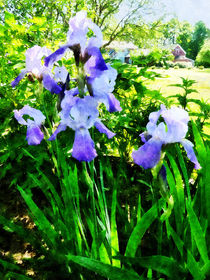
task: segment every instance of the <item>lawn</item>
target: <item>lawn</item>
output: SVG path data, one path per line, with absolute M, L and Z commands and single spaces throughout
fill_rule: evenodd
M 157 78 L 153 81 L 149 80 L 145 83 L 150 89 L 154 89 L 159 90 L 165 97 L 170 96 L 177 94 L 182 94 L 185 92 L 181 88 L 170 85 L 175 84 L 181 84 L 183 80 L 179 77 L 187 78 L 191 80 L 195 80 L 197 82 L 192 87 L 198 91 L 194 92 L 188 95 L 188 99 L 195 98 L 208 103 L 210 102 L 210 69 L 206 69 L 202 70 L 194 68 L 192 69 L 172 69 L 174 68 L 167 69 L 163 69 L 157 68 L 152 70 L 162 75 L 162 77 Z M 190 110 L 195 111 L 199 111 L 199 107 L 194 103 L 189 103 Z M 209 134 L 210 132 L 210 126 L 205 124 L 204 129 L 204 133 Z
M 197 98 L 201 100 L 203 99 L 204 101 L 209 102 L 210 98 L 210 69 L 198 70 L 200 69 L 172 69 L 174 68 L 166 69 L 160 69 L 158 68 L 154 71 L 162 75 L 162 77 L 158 79 L 157 77 L 155 81 L 150 81 L 147 83 L 148 87 L 152 89 L 156 89 L 160 90 L 163 95 L 165 96 L 183 93 L 182 89 L 177 87 L 171 86 L 169 85 L 174 84 L 181 83 L 182 81 L 180 77 L 188 78 L 189 79 L 197 81 L 193 88 L 194 88 L 199 92 L 197 93 L 193 93 L 189 95 L 189 98 Z

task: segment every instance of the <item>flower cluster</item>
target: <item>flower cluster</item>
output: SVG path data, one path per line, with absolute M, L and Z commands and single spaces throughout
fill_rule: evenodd
M 80 11 L 69 22 L 69 30 L 67 36 L 67 43 L 53 53 L 45 47 L 34 46 L 26 51 L 26 67 L 11 84 L 14 88 L 26 74 L 28 74 L 42 82 L 44 87 L 51 92 L 59 95 L 61 102 L 61 109 L 60 116 L 61 120 L 59 125 L 49 140 L 55 140 L 57 134 L 69 127 L 75 131 L 75 138 L 73 148 L 72 156 L 80 161 L 92 161 L 97 155 L 93 141 L 90 136 L 89 129 L 94 126 L 102 133 L 106 134 L 108 138 L 112 138 L 115 134 L 108 129 L 99 119 L 98 104 L 103 102 L 109 112 L 121 111 L 120 102 L 114 97 L 113 93 L 117 71 L 108 64 L 106 64 L 99 49 L 102 45 L 102 34 L 100 28 L 89 19 L 85 11 Z M 29 145 L 39 145 L 43 138 L 43 134 L 40 129 L 41 124 L 45 118 L 41 112 L 28 106 L 24 106 L 20 111 L 15 110 L 15 117 L 20 124 L 27 125 L 27 140 Z M 64 67 L 54 67 L 55 62 L 61 59 L 69 49 L 73 52 L 78 73 L 77 80 L 78 87 L 68 90 L 66 85 L 69 78 L 68 71 Z M 28 115 L 34 119 L 34 121 L 28 119 L 27 122 L 23 119 L 23 115 Z M 88 38 L 88 33 L 91 30 L 93 37 Z
M 48 90 L 52 93 L 58 94 L 61 102 L 60 122 L 57 128 L 48 140 L 55 140 L 58 133 L 67 129 L 68 127 L 75 131 L 75 135 L 72 156 L 80 161 L 92 161 L 97 155 L 93 141 L 90 136 L 89 129 L 94 126 L 102 133 L 105 133 L 108 138 L 112 138 L 115 134 L 108 129 L 99 119 L 98 104 L 103 102 L 109 112 L 121 111 L 120 103 L 113 94 L 117 72 L 108 64 L 106 64 L 100 51 L 102 44 L 102 34 L 100 28 L 89 19 L 85 11 L 80 11 L 69 22 L 69 30 L 67 36 L 67 42 L 53 53 L 45 47 L 35 46 L 26 51 L 26 67 L 11 84 L 14 88 L 27 73 L 31 79 L 36 78 Z M 147 131 L 140 135 L 144 145 L 132 154 L 135 163 L 145 168 L 152 168 L 160 161 L 162 149 L 169 144 L 178 142 L 182 144 L 187 153 L 188 158 L 194 163 L 197 170 L 200 166 L 193 150 L 193 144 L 185 138 L 188 128 L 189 115 L 185 110 L 175 107 L 167 110 L 163 104 L 160 110 L 150 114 L 147 126 Z M 20 110 L 14 110 L 15 117 L 19 123 L 27 126 L 27 140 L 29 145 L 39 145 L 44 136 L 41 130 L 41 125 L 44 121 L 45 117 L 41 112 L 26 105 Z M 70 77 L 65 67 L 55 67 L 55 62 L 61 59 L 68 50 L 73 51 L 78 73 L 76 79 L 78 87 L 69 89 L 69 83 Z M 26 122 L 22 116 L 27 115 L 35 120 L 27 119 Z M 157 123 L 160 117 L 164 118 L 164 122 Z M 88 38 L 89 31 L 94 35 Z
M 161 149 L 169 144 L 176 143 L 181 143 L 187 153 L 188 158 L 194 163 L 195 169 L 199 169 L 200 165 L 195 155 L 193 148 L 193 144 L 189 140 L 185 139 L 186 134 L 188 130 L 188 125 L 189 117 L 187 112 L 183 109 L 177 107 L 173 107 L 168 109 L 163 105 L 161 105 L 161 109 L 156 112 L 152 112 L 149 116 L 149 121 L 147 125 L 147 131 L 141 134 L 140 135 L 141 139 L 145 144 L 136 151 L 132 152 L 133 159 L 135 163 L 145 168 L 145 169 L 152 168 L 157 165 L 160 160 L 161 156 Z M 165 121 L 158 124 L 158 121 L 161 116 Z
M 22 70 L 15 80 L 11 83 L 12 87 L 14 87 L 23 79 L 26 74 L 30 74 L 32 79 L 35 78 L 43 82 L 43 86 L 48 90 L 52 92 L 57 94 L 61 92 L 62 90 L 60 86 L 58 85 L 53 77 L 52 71 L 53 65 L 49 66 L 51 67 L 46 67 L 46 66 L 42 64 L 42 58 L 45 56 L 49 56 L 52 52 L 48 49 L 46 47 L 42 47 L 35 45 L 35 46 L 27 50 L 25 55 L 26 57 L 26 68 Z M 59 67 L 56 67 L 55 70 L 56 74 L 59 71 Z M 63 73 L 66 70 L 62 69 Z

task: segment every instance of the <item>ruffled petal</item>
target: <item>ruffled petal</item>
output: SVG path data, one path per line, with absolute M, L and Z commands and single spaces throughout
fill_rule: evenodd
M 168 143 L 169 140 L 168 139 L 166 129 L 166 125 L 162 122 L 158 124 L 153 132 L 152 137 L 156 138 L 157 139 L 158 139 L 164 143 Z
M 32 73 L 35 77 L 40 78 L 41 78 L 44 71 L 48 72 L 52 69 L 47 69 L 42 63 L 42 58 L 46 56 L 48 56 L 52 53 L 51 50 L 47 49 L 46 47 L 42 47 L 35 45 L 34 47 L 30 48 L 27 50 L 25 55 L 26 57 L 26 69 L 27 71 Z
M 179 142 L 185 137 L 188 130 L 188 125 L 186 123 L 174 120 L 170 120 L 170 122 L 168 121 L 166 121 L 167 127 L 166 139 L 166 143 L 174 143 Z
M 47 57 L 46 56 L 44 60 L 45 62 L 45 66 L 47 67 L 51 65 L 55 62 L 61 59 L 63 56 L 68 47 L 67 45 L 65 46 L 64 46 L 60 48 L 53 53 Z
M 181 141 L 186 135 L 186 134 L 188 130 L 188 126 L 189 116 L 187 112 L 183 109 L 178 107 L 174 107 L 174 106 L 169 109 L 167 110 L 168 109 L 163 110 L 161 114 L 164 119 L 166 124 L 167 124 L 167 143 L 173 143 Z
M 109 65 L 107 65 L 108 69 L 108 70 L 103 71 L 101 75 L 100 76 L 93 79 L 94 78 L 88 78 L 88 83 L 91 84 L 94 96 L 98 96 L 99 97 L 107 94 L 112 92 L 114 90 L 115 82 L 117 75 L 117 71 Z
M 71 109 L 76 103 L 79 99 L 79 97 L 75 97 L 75 95 L 79 94 L 78 88 L 74 88 L 68 91 L 65 91 L 65 95 L 61 103 L 61 106 L 62 110 L 60 114 L 61 118 L 64 119 L 68 119 L 69 117 L 70 111 Z
M 161 114 L 164 119 L 167 122 L 165 123 L 170 123 L 172 121 L 176 120 L 176 121 L 185 123 L 187 126 L 189 119 L 189 117 L 188 112 L 181 108 L 174 106 L 173 105 L 170 109 L 166 109 L 162 110 Z
M 68 72 L 66 68 L 64 67 L 66 66 L 61 66 L 63 67 L 55 67 L 54 72 L 54 78 L 56 82 L 60 82 L 64 84 L 66 83 L 67 75 L 68 77 Z
M 28 105 L 25 105 L 22 109 L 18 110 L 14 110 L 14 115 L 17 120 L 20 124 L 27 125 L 31 125 L 29 124 L 34 123 L 38 126 L 40 126 L 45 119 L 45 117 L 41 111 L 33 108 Z M 30 119 L 29 119 L 26 121 L 24 120 L 23 115 L 28 115 L 33 118 L 34 118 L 34 121 L 33 121 Z
M 103 36 L 100 28 L 94 23 L 90 20 L 88 20 L 88 27 L 94 32 L 95 36 L 93 36 L 89 39 L 88 46 L 89 47 L 95 47 L 100 48 L 102 46 L 103 40 Z
M 56 130 L 55 131 L 48 140 L 51 141 L 56 139 L 57 134 L 61 132 L 61 131 L 65 131 L 67 127 L 65 124 L 59 124 Z
M 152 136 L 148 134 L 147 130 L 146 132 L 141 133 L 139 136 L 141 137 L 141 141 L 144 143 L 145 143 L 150 139 L 151 139 Z
M 161 109 L 158 111 L 150 113 L 149 117 L 149 121 L 155 124 L 156 124 L 159 118 L 161 113 Z
M 149 121 L 146 127 L 149 135 L 153 135 L 153 134 L 157 127 L 157 122 L 160 116 L 163 109 L 165 109 L 165 108 L 164 104 L 159 111 L 154 112 L 150 113 L 149 117 Z
M 49 74 L 44 74 L 43 77 L 43 86 L 52 93 L 58 94 L 62 92 L 62 88 L 59 86 L 57 84 Z
M 39 143 L 43 140 L 44 136 L 44 135 L 41 130 L 39 126 L 33 124 L 29 126 L 28 125 L 26 139 L 27 140 L 29 145 L 36 145 L 41 144 Z
M 108 139 L 109 139 L 115 136 L 116 134 L 109 130 L 102 122 L 98 120 L 99 121 L 96 121 L 94 125 L 95 125 L 95 126 L 99 131 L 101 133 L 105 133 L 107 135 Z
M 77 45 L 79 45 L 82 53 L 83 54 L 85 50 L 86 46 L 87 39 L 86 37 L 88 30 L 88 25 L 87 12 L 85 11 L 79 11 L 74 17 L 70 19 L 69 24 L 69 30 L 67 34 L 67 36 L 68 46 L 72 48 L 73 47 Z
M 180 142 L 183 146 L 187 154 L 187 158 L 188 157 L 190 161 L 194 163 L 194 168 L 196 169 L 200 169 L 201 167 L 198 161 L 194 152 L 193 147 L 194 146 L 193 143 L 186 139 L 184 139 L 181 141 Z
M 90 47 L 92 48 L 87 48 L 86 51 L 90 57 L 86 63 L 85 62 L 85 67 L 86 71 L 91 78 L 94 78 L 100 76 L 104 70 L 108 70 L 108 68 L 100 51 L 101 50 L 96 47 Z
M 21 70 L 20 74 L 15 78 L 16 79 L 11 82 L 11 86 L 14 87 L 23 79 L 27 72 L 27 71 L 28 70 L 25 69 Z
M 115 97 L 112 93 L 110 93 L 106 96 L 108 96 L 108 100 L 109 106 L 108 111 L 111 112 L 121 111 L 122 109 L 120 105 L 120 103 Z
M 94 147 L 94 143 L 90 136 L 90 135 L 88 130 L 84 128 L 85 129 L 79 129 L 75 131 L 75 140 L 74 140 L 72 156 L 78 160 L 81 161 L 92 161 L 97 155 L 96 151 Z
M 141 166 L 146 169 L 151 168 L 152 168 L 158 163 L 160 159 L 161 153 L 162 142 L 158 140 L 152 139 L 151 139 L 147 142 L 136 151 L 133 151 L 132 156 L 135 163 Z

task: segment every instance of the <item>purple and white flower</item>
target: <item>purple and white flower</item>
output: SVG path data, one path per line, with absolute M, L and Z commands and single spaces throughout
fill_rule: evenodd
M 102 33 L 99 27 L 89 19 L 87 17 L 87 12 L 85 11 L 81 11 L 77 13 L 75 17 L 71 18 L 69 22 L 69 30 L 67 34 L 67 36 L 68 46 L 72 47 L 75 45 L 80 45 L 82 55 L 84 55 L 85 50 L 86 48 L 97 47 L 97 48 L 101 47 L 103 38 Z M 87 34 L 89 30 L 89 29 L 93 31 L 94 35 L 87 41 Z
M 161 109 L 159 111 L 151 113 L 149 116 L 149 122 L 146 127 L 147 127 L 147 131 L 141 134 L 140 135 L 142 140 L 145 144 L 138 149 L 138 150 L 133 152 L 132 155 L 135 163 L 145 168 L 145 169 L 152 168 L 157 165 L 160 160 L 161 154 L 161 148 L 165 145 L 173 143 L 181 143 L 187 153 L 188 158 L 194 163 L 195 169 L 199 169 L 200 165 L 195 155 L 193 148 L 193 144 L 189 140 L 185 139 L 186 134 L 188 130 L 188 125 L 189 117 L 187 112 L 183 109 L 177 107 L 173 107 L 168 109 L 163 105 L 161 105 Z M 164 118 L 164 122 L 157 123 L 160 117 Z
M 14 110 L 14 115 L 16 119 L 20 124 L 25 125 L 27 126 L 27 130 L 26 141 L 27 139 L 29 145 L 36 145 L 40 144 L 40 143 L 44 137 L 44 135 L 41 130 L 40 128 L 42 123 L 45 121 L 45 117 L 40 110 L 35 109 L 29 106 L 30 105 L 25 105 L 22 109 L 18 110 Z M 23 117 L 24 115 L 28 115 L 30 117 L 34 119 L 35 120 L 28 119 L 26 121 Z
M 121 111 L 123 109 L 120 107 L 120 103 L 111 92 L 114 90 L 115 82 L 117 75 L 117 71 L 108 64 L 107 65 L 107 70 L 104 70 L 101 74 L 101 75 L 94 77 L 96 78 L 87 77 L 87 80 L 92 89 L 93 96 L 100 102 L 104 103 L 106 107 L 109 112 Z M 92 58 L 88 59 L 91 60 L 91 59 Z
M 46 67 L 42 62 L 42 58 L 45 57 L 49 56 L 52 52 L 48 49 L 45 47 L 41 47 L 36 45 L 33 47 L 28 49 L 25 54 L 26 58 L 26 68 L 22 70 L 21 71 L 21 72 L 13 82 L 12 80 L 11 86 L 14 87 L 22 80 L 27 73 L 33 74 L 31 75 L 36 78 L 40 81 L 42 81 L 45 88 L 53 93 L 57 94 L 61 92 L 61 87 L 57 85 L 57 84 L 53 78 L 53 74 L 51 73 L 53 64 L 49 66 L 51 67 Z
M 90 161 L 94 159 L 97 155 L 96 151 L 94 147 L 94 143 L 89 133 L 89 129 L 94 126 L 102 133 L 106 134 L 108 138 L 112 138 L 115 134 L 112 132 L 98 119 L 99 113 L 97 109 L 97 103 L 95 99 L 90 96 L 86 96 L 82 99 L 74 96 L 78 89 L 74 89 L 67 92 L 61 104 L 62 110 L 60 114 L 61 121 L 58 127 L 53 134 L 48 140 L 55 140 L 57 134 L 62 131 L 66 130 L 67 126 L 75 131 L 75 140 L 74 140 L 72 156 L 80 161 Z
M 85 11 L 79 11 L 74 17 L 70 19 L 69 24 L 69 30 L 67 34 L 67 43 L 61 47 L 56 51 L 52 54 L 45 58 L 45 65 L 48 66 L 56 61 L 60 60 L 64 55 L 67 49 L 71 49 L 76 53 L 78 53 L 80 57 L 91 56 L 91 54 L 87 54 L 89 50 L 91 53 L 91 49 L 96 47 L 97 48 L 101 47 L 103 40 L 102 42 L 103 37 L 100 28 L 89 19 L 87 17 L 87 12 Z M 88 39 L 87 34 L 89 30 L 93 31 L 94 35 Z
M 114 96 L 112 93 L 114 89 L 115 82 L 117 75 L 117 71 L 110 66 L 111 65 L 106 64 L 99 48 L 102 44 L 102 34 L 100 28 L 89 19 L 87 18 L 87 14 L 85 11 L 81 11 L 74 16 L 69 22 L 69 31 L 67 35 L 67 43 L 59 49 L 49 56 L 45 58 L 45 65 L 48 66 L 52 65 L 54 62 L 60 59 L 68 48 L 72 49 L 74 53 L 76 63 L 78 67 L 82 68 L 81 73 L 82 77 L 78 78 L 84 80 L 90 93 L 94 97 L 100 102 L 104 103 L 106 107 L 110 112 L 121 111 L 120 103 Z M 87 34 L 89 30 L 93 30 L 94 36 L 87 38 Z

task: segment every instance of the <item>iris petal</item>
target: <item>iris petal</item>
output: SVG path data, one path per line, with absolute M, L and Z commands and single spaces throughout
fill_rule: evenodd
M 187 156 L 192 163 L 193 161 L 195 169 L 200 169 L 201 167 L 197 159 L 193 149 L 193 143 L 186 139 L 184 139 L 181 141 L 180 142 L 183 146 L 187 154 Z
M 26 125 L 30 125 L 33 122 L 37 125 L 40 126 L 43 121 L 44 123 L 45 117 L 40 110 L 35 109 L 29 106 L 30 105 L 25 105 L 22 109 L 18 110 L 14 110 L 14 115 L 17 120 L 20 124 Z M 25 119 L 24 120 L 23 115 L 28 115 L 33 118 L 34 118 L 34 121 L 30 120 L 29 118 L 26 122 Z
M 75 140 L 74 140 L 72 156 L 78 160 L 81 161 L 92 161 L 97 155 L 96 151 L 94 147 L 94 143 L 90 136 L 90 135 L 88 130 L 84 128 L 85 129 L 79 129 L 75 131 Z
M 33 124 L 32 126 L 28 126 L 27 131 L 26 140 L 27 140 L 29 145 L 36 145 L 41 144 L 39 143 L 43 140 L 44 136 L 44 135 L 41 130 L 39 126 Z
M 101 133 L 105 133 L 107 135 L 108 139 L 109 139 L 115 136 L 115 133 L 114 133 L 107 128 L 102 122 L 98 120 L 99 121 L 96 121 L 94 125 L 95 125 L 95 126 L 99 131 Z
M 122 109 L 120 105 L 120 103 L 115 97 L 112 93 L 110 93 L 106 96 L 108 96 L 109 108 L 108 107 L 109 112 L 112 112 L 121 111 Z
M 85 64 L 85 68 L 88 74 L 93 78 L 100 76 L 104 70 L 108 70 L 108 68 L 100 51 L 101 50 L 96 47 L 93 47 L 85 49 L 90 57 L 86 63 Z
M 57 94 L 61 93 L 62 89 L 61 87 L 57 85 L 57 84 L 49 74 L 44 74 L 43 77 L 43 83 L 44 87 L 52 93 L 56 93 Z
M 65 131 L 67 127 L 67 126 L 63 124 L 59 124 L 56 130 L 55 131 L 48 140 L 51 141 L 56 139 L 57 134 L 61 132 L 61 131 Z
M 64 46 L 60 48 L 50 55 L 44 59 L 45 63 L 45 65 L 47 68 L 50 64 L 51 65 L 55 62 L 61 59 L 68 47 L 69 46 Z
M 14 87 L 23 79 L 27 72 L 26 68 L 25 70 L 24 68 L 22 71 L 21 69 L 21 73 L 15 78 L 16 79 L 11 82 L 11 86 Z
M 161 141 L 153 139 L 151 139 L 147 142 L 136 151 L 133 152 L 132 155 L 134 162 L 139 165 L 146 169 L 151 168 L 152 168 L 160 161 L 162 143 Z

